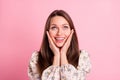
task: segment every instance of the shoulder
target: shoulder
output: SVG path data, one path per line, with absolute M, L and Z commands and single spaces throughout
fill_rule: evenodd
M 33 52 L 31 57 L 33 58 L 38 56 L 39 52 L 37 51 L 33 51 Z
M 35 63 L 37 63 L 38 59 L 39 53 L 38 51 L 33 51 L 32 55 L 31 56 L 30 62 Z
M 81 50 L 80 53 L 79 59 L 79 63 L 83 63 L 81 62 L 85 63 L 90 61 L 90 56 L 88 52 L 88 51 L 85 50 Z
M 39 76 L 39 74 L 37 65 L 38 63 L 37 64 L 38 60 L 39 52 L 38 51 L 34 51 L 31 56 L 29 63 L 28 70 L 28 76 L 29 76 L 31 80 L 36 80 L 34 79 L 39 80 L 37 79 Z
M 89 57 L 88 51 L 84 50 L 81 50 L 80 53 L 80 58 L 87 57 Z
M 91 68 L 90 56 L 89 55 L 87 51 L 85 50 L 81 50 L 79 60 L 79 65 L 78 69 L 83 70 L 87 72 L 89 72 Z

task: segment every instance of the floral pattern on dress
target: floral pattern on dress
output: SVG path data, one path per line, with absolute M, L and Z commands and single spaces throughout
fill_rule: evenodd
M 39 72 L 37 70 L 37 66 L 36 66 L 38 59 L 38 52 L 36 51 L 33 53 L 31 58 L 30 61 L 28 68 L 28 75 L 30 79 L 31 80 L 84 80 L 86 79 L 86 75 L 89 71 L 90 73 L 91 65 L 89 57 L 89 53 L 88 55 L 87 51 L 83 50 L 82 49 L 79 57 L 79 60 L 77 68 L 76 68 L 72 65 L 71 64 L 67 64 L 59 66 L 54 66 L 52 65 L 48 67 L 48 68 L 43 71 L 41 78 L 40 79 Z

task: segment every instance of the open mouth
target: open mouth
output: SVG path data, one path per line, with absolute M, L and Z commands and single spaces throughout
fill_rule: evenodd
M 63 42 L 65 38 L 63 37 L 57 37 L 55 38 L 56 42 L 60 43 Z

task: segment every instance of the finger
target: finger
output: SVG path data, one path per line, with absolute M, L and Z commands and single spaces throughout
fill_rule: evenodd
M 74 30 L 72 29 L 70 34 L 64 45 L 61 50 L 63 52 L 61 53 L 66 53 L 70 45 L 70 44 L 72 37 L 72 36 L 74 32 Z
M 52 39 L 49 34 L 48 30 L 47 33 L 49 44 L 50 48 L 55 48 L 56 47 Z
M 74 32 L 74 30 L 72 28 L 70 36 L 69 35 L 68 39 L 71 40 Z
M 72 28 L 70 35 L 67 40 L 65 44 L 66 45 L 69 43 L 70 44 L 74 31 Z
M 49 46 L 55 55 L 57 54 L 55 53 L 59 53 L 59 49 L 57 48 L 49 34 L 48 30 L 46 33 L 47 33 L 49 44 Z
M 53 44 L 53 42 L 50 36 L 48 31 L 46 32 L 47 34 L 49 43 Z

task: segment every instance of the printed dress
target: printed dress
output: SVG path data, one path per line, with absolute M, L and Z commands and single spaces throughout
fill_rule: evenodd
M 36 66 L 38 59 L 38 55 L 37 51 L 33 53 L 31 58 L 30 61 L 28 68 L 28 75 L 30 79 L 31 80 L 85 80 L 86 76 L 86 74 L 90 71 L 91 67 L 90 58 L 89 60 L 89 55 L 85 50 L 81 50 L 81 53 L 79 57 L 79 60 L 77 68 L 76 68 L 72 65 L 71 64 L 67 64 L 59 66 L 54 66 L 52 65 L 48 67 L 48 68 L 43 71 L 41 78 L 40 78 L 37 68 L 37 64 Z

